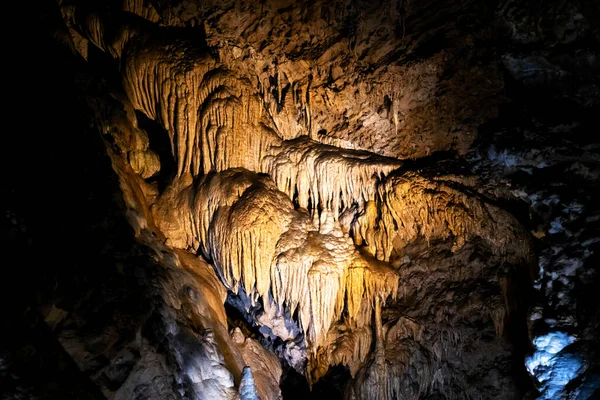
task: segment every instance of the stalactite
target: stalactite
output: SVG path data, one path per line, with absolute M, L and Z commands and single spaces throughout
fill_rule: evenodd
M 372 153 L 346 150 L 318 143 L 305 137 L 290 141 L 283 142 L 281 146 L 273 148 L 268 156 L 263 160 L 263 170 L 272 176 L 280 190 L 293 199 L 297 193 L 298 206 L 308 210 L 312 213 L 319 208 L 332 211 L 335 219 L 346 209 L 357 203 L 360 208 L 365 202 L 374 199 L 376 188 L 376 184 L 381 175 L 385 175 L 401 166 L 401 161 L 378 156 Z
M 150 148 L 148 137 L 132 122 L 133 136 L 108 130 L 121 127 L 114 119 L 100 126 L 106 138 L 115 165 L 122 161 L 121 181 L 132 179 L 137 188 L 126 195 L 128 204 L 150 204 L 153 213 L 135 206 L 127 210 L 128 219 L 135 222 L 136 236 L 152 229 L 161 252 L 208 259 L 219 279 L 198 286 L 218 286 L 221 297 L 212 301 L 222 306 L 226 287 L 229 301 L 257 324 L 263 336 L 281 344 L 279 356 L 292 349 L 304 354 L 289 363 L 299 370 L 305 367 L 310 385 L 324 375 L 332 365 L 344 364 L 361 385 L 354 394 L 356 398 L 416 398 L 439 391 L 462 394 L 464 382 L 450 382 L 446 361 L 461 341 L 461 331 L 453 331 L 453 318 L 475 310 L 485 327 L 502 334 L 510 305 L 503 285 L 504 305 L 491 289 L 475 308 L 461 303 L 460 293 L 445 293 L 426 313 L 425 324 L 395 315 L 383 325 L 382 309 L 390 299 L 398 300 L 387 312 L 400 312 L 400 300 L 417 303 L 422 289 L 405 281 L 427 273 L 435 284 L 452 286 L 477 276 L 478 262 L 465 262 L 473 271 L 430 269 L 411 258 L 418 248 L 461 255 L 477 245 L 488 258 L 510 263 L 529 262 L 529 235 L 515 218 L 481 193 L 451 176 L 426 177 L 422 172 L 408 171 L 410 163 L 380 155 L 429 155 L 430 151 L 471 145 L 471 139 L 448 143 L 454 136 L 423 132 L 445 127 L 450 132 L 470 132 L 464 125 L 429 123 L 430 109 L 441 115 L 452 109 L 447 103 L 426 100 L 448 90 L 445 80 L 450 79 L 435 61 L 422 60 L 414 70 L 381 61 L 396 57 L 397 49 L 377 57 L 377 38 L 373 37 L 373 53 L 365 49 L 370 30 L 364 20 L 349 37 L 310 40 L 324 45 L 299 56 L 292 37 L 285 45 L 285 55 L 269 42 L 264 45 L 246 38 L 236 43 L 238 32 L 262 38 L 263 28 L 242 25 L 233 37 L 214 31 L 231 24 L 229 10 L 205 6 L 191 13 L 185 1 L 175 10 L 165 10 L 164 2 L 125 0 L 95 12 L 82 11 L 75 17 L 73 2 L 59 2 L 72 36 L 81 35 L 78 51 L 87 59 L 87 45 L 93 44 L 115 59 L 128 100 L 127 118 L 134 122 L 134 108 L 166 130 L 171 149 L 174 170 L 169 172 Z M 280 377 L 281 369 L 261 376 L 254 364 L 244 369 L 219 357 L 220 344 L 213 328 L 192 330 L 205 344 L 200 363 L 187 353 L 177 353 L 177 364 L 194 384 L 206 385 L 206 392 L 217 393 L 207 369 L 226 384 L 225 397 L 258 398 L 262 380 Z M 344 12 L 315 3 L 301 12 L 322 8 L 328 22 L 352 22 Z M 219 13 L 219 22 L 205 22 L 206 31 L 194 29 L 203 15 Z M 271 22 L 293 19 L 296 8 L 281 9 Z M 411 369 L 418 370 L 417 379 L 407 388 L 402 377 Z M 348 41 L 363 65 L 358 70 L 347 53 Z M 254 25 L 263 25 L 263 5 Z M 236 4 L 234 12 L 254 12 Z M 181 338 L 169 337 L 175 349 Z M 434 335 L 425 325 L 439 326 Z M 443 51 L 444 64 L 452 55 Z M 385 27 L 376 36 L 390 34 Z M 251 341 L 236 343 L 251 348 Z M 233 386 L 242 376 L 239 391 Z M 497 283 L 488 275 L 480 279 Z M 293 26 L 285 37 L 295 35 Z
M 157 22 L 160 18 L 160 17 L 153 6 L 148 4 L 143 0 L 123 0 L 123 4 L 122 7 L 123 11 L 131 12 L 140 16 L 148 20 L 153 22 Z
M 372 322 L 370 313 L 365 311 L 365 304 L 371 310 L 397 292 L 398 277 L 383 260 L 387 261 L 397 241 L 410 241 L 422 234 L 427 240 L 452 237 L 458 247 L 475 235 L 488 240 L 493 249 L 519 237 L 512 220 L 502 222 L 503 212 L 479 199 L 468 196 L 447 183 L 434 181 L 408 174 L 401 177 L 392 176 L 382 183 L 371 182 L 373 192 L 366 192 L 360 179 L 377 179 L 364 173 L 356 184 L 350 179 L 341 184 L 315 174 L 315 182 L 296 183 L 293 177 L 311 171 L 325 171 L 314 165 L 321 161 L 308 160 L 310 167 L 299 168 L 300 174 L 290 168 L 286 174 L 273 172 L 277 185 L 266 176 L 241 169 L 228 170 L 198 178 L 195 183 L 186 183 L 182 189 L 173 184 L 173 195 L 164 194 L 156 209 L 164 223 L 161 228 L 172 240 L 172 244 L 200 252 L 212 261 L 226 286 L 235 293 L 243 293 L 248 300 L 246 307 L 253 308 L 260 297 L 263 304 L 275 304 L 272 313 L 281 314 L 285 309 L 289 315 L 297 314 L 299 327 L 305 334 L 306 343 L 311 353 L 308 366 L 314 380 L 324 373 L 323 366 L 339 360 L 354 363 L 363 358 L 367 341 L 363 339 L 355 340 L 351 351 L 344 353 L 338 345 L 336 355 L 327 349 L 336 339 L 328 335 L 336 321 L 347 319 L 350 330 L 359 330 Z M 304 208 L 296 209 L 290 198 L 280 188 L 291 192 L 292 182 L 296 192 L 315 193 L 318 199 L 334 199 L 327 189 L 342 193 L 339 198 L 352 204 L 361 200 L 364 205 L 354 230 L 356 243 L 362 247 L 363 254 L 356 250 L 355 244 L 345 233 L 331 206 L 336 204 L 336 200 L 318 200 L 325 204 L 318 219 L 312 218 Z M 473 214 L 487 217 L 495 231 L 472 220 Z M 286 171 L 274 158 L 269 159 L 271 170 Z M 491 314 L 501 330 L 501 321 L 499 309 Z M 311 149 L 322 146 L 307 140 L 299 142 Z M 177 210 L 171 227 L 167 215 Z M 514 256 L 526 256 L 517 245 Z M 446 321 L 443 313 L 436 317 L 441 322 Z
M 196 177 L 214 170 L 219 171 L 235 167 L 243 167 L 260 172 L 260 162 L 270 147 L 279 143 L 280 139 L 272 128 L 272 124 L 263 113 L 262 104 L 251 88 L 249 82 L 236 77 L 217 63 L 212 57 L 192 43 L 184 40 L 140 40 L 131 46 L 124 58 L 124 86 L 135 108 L 161 123 L 169 133 L 173 155 L 176 161 L 178 176 L 189 173 Z
M 263 304 L 277 304 L 276 310 L 287 310 L 291 316 L 297 310 L 299 326 L 305 334 L 308 347 L 314 351 L 324 348 L 331 339 L 327 336 L 333 323 L 343 318 L 346 309 L 348 321 L 358 329 L 371 323 L 371 313 L 366 311 L 397 292 L 397 276 L 389 266 L 360 254 L 331 213 L 325 213 L 317 227 L 305 211 L 295 210 L 291 201 L 285 194 L 278 190 L 270 179 L 241 169 L 233 169 L 199 178 L 196 183 L 181 183 L 182 187 L 175 185 L 164 194 L 152 211 L 162 224 L 160 228 L 171 240 L 171 245 L 199 251 L 212 262 L 226 286 L 235 293 L 242 292 L 249 300 L 248 308 L 254 306 L 259 297 L 263 297 Z M 364 357 L 365 351 L 352 348 L 350 354 L 344 357 L 352 361 Z M 364 339 L 356 344 L 361 348 L 366 346 Z M 308 369 L 321 367 L 310 364 Z
M 461 248 L 470 238 L 477 237 L 484 239 L 495 254 L 502 254 L 513 262 L 530 261 L 531 249 L 529 235 L 512 215 L 453 182 L 426 178 L 414 173 L 408 173 L 401 176 L 390 177 L 385 183 L 379 186 L 377 201 L 367 206 L 355 223 L 354 230 L 356 244 L 365 244 L 370 254 L 388 262 L 394 249 L 401 249 L 403 245 L 423 236 L 427 241 L 438 239 L 453 239 L 454 250 Z

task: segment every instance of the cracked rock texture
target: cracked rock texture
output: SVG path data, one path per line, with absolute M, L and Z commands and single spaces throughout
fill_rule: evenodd
M 9 333 L 0 345 L 0 389 L 6 398 L 217 399 L 557 399 L 587 399 L 599 395 L 598 247 L 600 151 L 595 117 L 600 109 L 600 11 L 592 1 L 334 1 L 325 1 L 60 0 L 24 3 L 22 26 L 31 32 L 16 44 L 16 62 L 21 68 L 14 101 L 20 132 L 6 135 L 10 152 L 2 183 L 8 267 L 18 274 L 7 282 L 3 332 Z

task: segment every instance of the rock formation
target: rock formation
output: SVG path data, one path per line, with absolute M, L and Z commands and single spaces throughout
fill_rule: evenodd
M 56 143 L 83 144 L 73 154 L 60 147 L 68 170 L 75 170 L 72 182 L 89 181 L 87 201 L 100 211 L 89 231 L 99 248 L 81 238 L 77 257 L 96 259 L 89 268 L 80 264 L 42 272 L 13 315 L 15 350 L 3 349 L 2 363 L 12 368 L 6 391 L 12 397 L 56 398 L 69 376 L 85 381 L 65 397 L 132 399 L 217 399 L 344 398 L 348 399 L 487 398 L 589 398 L 598 392 L 598 302 L 595 298 L 598 212 L 598 140 L 583 138 L 591 128 L 589 118 L 600 105 L 597 10 L 585 0 L 574 5 L 563 0 L 535 14 L 535 4 L 513 2 L 342 2 L 134 0 L 108 2 L 60 0 L 39 5 L 34 49 L 57 55 L 53 73 L 64 75 L 58 83 L 46 82 L 50 73 L 32 83 L 46 86 L 49 99 L 63 86 L 65 92 L 48 113 L 53 129 L 65 124 L 68 134 Z M 60 222 L 60 216 L 41 217 L 20 200 L 38 198 L 44 190 L 26 187 L 18 176 L 9 182 L 8 239 L 26 253 L 48 239 L 48 248 L 61 247 L 36 221 Z M 27 366 L 52 351 L 61 364 L 50 393 L 27 377 Z M 35 160 L 49 160 L 47 149 L 39 145 Z M 67 183 L 61 200 L 80 190 Z M 548 117 L 564 107 L 571 116 Z M 40 187 L 55 194 L 51 181 Z M 552 110 L 537 104 L 544 96 Z

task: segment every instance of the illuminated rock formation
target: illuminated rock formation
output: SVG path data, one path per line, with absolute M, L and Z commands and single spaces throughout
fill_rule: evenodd
M 524 261 L 529 251 L 527 236 L 518 222 L 474 193 L 453 188 L 452 184 L 428 179 L 403 168 L 403 161 L 360 150 L 339 148 L 333 138 L 301 136 L 303 123 L 285 115 L 291 111 L 282 108 L 276 117 L 247 78 L 240 77 L 215 58 L 202 38 L 175 34 L 125 13 L 119 15 L 120 25 L 115 25 L 106 14 L 65 9 L 64 15 L 75 30 L 122 63 L 120 71 L 126 96 L 119 100 L 127 118 L 103 115 L 98 122 L 120 147 L 118 152 L 110 152 L 138 238 L 147 237 L 150 230 L 175 254 L 197 254 L 210 262 L 225 288 L 238 297 L 237 308 L 251 317 L 268 340 L 282 340 L 279 356 L 314 383 L 335 364 L 349 365 L 353 377 L 374 353 L 370 368 L 376 368 L 378 397 L 388 396 L 388 378 L 384 370 L 385 344 L 380 308 L 395 298 L 400 276 L 389 263 L 393 253 L 397 258 L 405 245 L 422 237 L 428 241 L 452 238 L 457 249 L 477 236 L 487 241 L 494 253 L 512 253 L 514 262 Z M 222 366 L 232 370 L 244 398 L 256 396 L 251 370 L 242 373 L 239 355 L 235 363 L 219 354 L 231 354 L 229 337 L 213 327 L 200 339 L 202 351 L 191 359 L 179 341 L 172 344 L 179 366 L 184 369 L 196 395 L 231 397 L 234 382 L 226 369 L 216 377 L 206 373 Z M 161 189 L 142 180 L 157 174 L 157 155 L 149 150 L 147 134 L 139 128 L 133 108 L 161 126 L 169 140 L 174 167 Z M 153 249 L 164 246 L 155 239 L 142 240 Z M 224 322 L 224 318 L 200 313 L 203 318 Z M 277 104 L 283 104 L 280 80 Z M 167 168 L 163 159 L 160 168 Z
M 85 122 L 101 135 L 118 187 L 119 201 L 135 239 L 135 256 L 146 260 L 132 273 L 146 306 L 127 334 L 92 334 L 77 325 L 83 318 L 52 305 L 41 312 L 77 365 L 110 398 L 282 399 L 303 385 L 317 392 L 334 380 L 336 393 L 348 399 L 476 398 L 487 392 L 490 398 L 516 398 L 528 390 L 524 360 L 531 344 L 525 323 L 536 273 L 536 241 L 521 199 L 531 199 L 529 192 L 512 190 L 499 175 L 500 165 L 538 168 L 542 165 L 496 153 L 492 146 L 483 157 L 485 123 L 497 115 L 505 82 L 496 59 L 473 44 L 497 33 L 480 21 L 476 33 L 457 34 L 465 20 L 478 15 L 478 6 L 401 3 L 383 4 L 263 2 L 129 0 L 108 4 L 59 1 L 51 31 L 55 41 L 70 52 L 74 86 L 86 101 Z M 531 376 L 570 357 L 547 360 L 551 345 L 542 339 L 562 337 L 561 351 L 579 340 L 563 326 L 532 341 L 538 351 L 526 359 Z M 542 395 L 559 394 L 558 371 L 540 377 Z M 569 286 L 579 264 L 565 261 L 560 281 Z M 522 61 L 505 56 L 506 68 L 518 79 Z M 432 52 L 440 38 L 456 44 Z M 578 368 L 567 381 L 575 380 L 588 364 L 576 362 Z M 557 218 L 548 234 L 561 231 L 563 221 Z M 440 23 L 457 14 L 456 24 Z M 119 274 L 126 268 L 116 261 Z

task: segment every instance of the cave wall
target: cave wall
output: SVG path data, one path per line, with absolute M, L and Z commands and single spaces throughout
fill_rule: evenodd
M 5 176 L 7 241 L 32 267 L 14 282 L 27 284 L 5 320 L 10 336 L 3 349 L 5 364 L 15 371 L 6 385 L 8 394 L 55 399 L 73 378 L 83 386 L 68 389 L 73 398 L 299 398 L 303 396 L 353 398 L 588 398 L 597 393 L 598 303 L 596 299 L 598 150 L 593 118 L 599 105 L 597 46 L 599 39 L 597 10 L 586 2 L 553 2 L 546 8 L 534 2 L 385 3 L 124 1 L 43 3 L 35 15 L 36 26 L 20 62 L 27 67 L 48 61 L 20 94 L 39 93 L 40 114 L 26 129 L 34 144 L 19 136 L 12 148 L 29 148 L 32 163 L 47 174 L 34 184 L 20 172 Z M 59 250 L 59 266 L 40 267 Z M 48 362 L 61 366 L 48 375 Z

